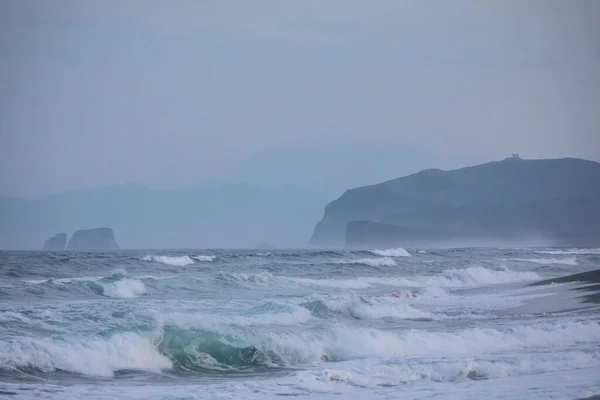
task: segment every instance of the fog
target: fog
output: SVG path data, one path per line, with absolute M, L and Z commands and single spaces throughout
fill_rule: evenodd
M 0 196 L 0 248 L 38 248 L 52 234 L 103 225 L 112 226 L 121 247 L 247 247 L 264 240 L 286 247 L 305 246 L 327 203 L 339 197 L 346 189 L 372 184 L 429 168 L 454 168 L 503 158 L 516 151 L 526 158 L 578 157 L 600 161 L 600 3 L 594 0 L 567 2 L 556 0 L 519 2 L 363 1 L 242 2 L 74 1 L 5 1 L 0 4 Z

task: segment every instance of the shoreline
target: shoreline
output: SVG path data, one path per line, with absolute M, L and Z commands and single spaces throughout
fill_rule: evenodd
M 566 283 L 581 283 L 585 286 L 579 286 L 571 290 L 589 292 L 591 293 L 580 296 L 584 303 L 593 303 L 600 304 L 600 269 L 589 271 L 540 281 L 529 284 L 528 287 L 535 287 L 547 285 Z

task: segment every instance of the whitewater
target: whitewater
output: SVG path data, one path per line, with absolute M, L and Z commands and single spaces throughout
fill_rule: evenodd
M 529 283 L 600 268 L 599 249 L 379 249 L 357 251 L 273 250 L 268 252 L 251 250 L 123 251 L 104 253 L 42 252 L 0 252 L 0 396 L 17 399 L 276 399 L 288 396 L 315 399 L 423 399 L 427 398 L 490 399 L 581 399 L 600 394 L 600 310 L 597 303 L 583 301 L 585 286 L 574 282 L 530 287 Z

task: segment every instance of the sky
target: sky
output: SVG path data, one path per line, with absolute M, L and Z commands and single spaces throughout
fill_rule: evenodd
M 357 185 L 371 183 L 427 168 L 451 168 L 503 158 L 517 151 L 525 158 L 580 157 L 600 161 L 600 4 L 597 0 L 461 1 L 344 0 L 258 1 L 249 2 L 221 0 L 162 2 L 150 0 L 108 1 L 5 1 L 0 2 L 0 194 L 28 198 L 69 190 L 135 182 L 157 188 L 177 188 L 209 182 L 254 181 L 279 183 Z

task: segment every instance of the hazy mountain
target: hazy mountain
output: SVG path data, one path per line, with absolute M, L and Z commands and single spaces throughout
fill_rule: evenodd
M 34 200 L 0 199 L 0 248 L 41 248 L 47 238 L 61 232 L 73 233 L 77 230 L 105 226 L 114 229 L 115 239 L 122 248 L 177 248 L 252 247 L 260 241 L 268 241 L 278 247 L 303 247 L 314 225 L 318 220 L 326 197 L 293 185 L 266 186 L 248 185 L 206 185 L 177 190 L 161 191 L 134 184 L 66 192 L 47 196 Z
M 429 170 L 374 185 L 348 190 L 339 198 L 326 206 L 323 218 L 316 226 L 310 244 L 317 246 L 384 246 L 418 244 L 423 245 L 457 244 L 526 243 L 582 245 L 600 244 L 600 163 L 579 159 L 524 160 L 519 158 L 509 158 L 504 160 L 450 171 Z

